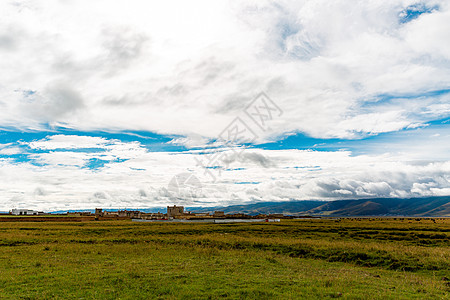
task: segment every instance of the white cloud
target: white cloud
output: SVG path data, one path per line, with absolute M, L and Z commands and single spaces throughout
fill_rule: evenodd
M 49 136 L 45 139 L 37 141 L 26 143 L 31 149 L 51 150 L 60 149 L 74 149 L 97 148 L 103 148 L 106 144 L 110 142 L 107 139 L 99 137 L 82 136 L 74 135 L 65 135 L 61 134 L 59 135 L 53 135 Z
M 376 96 L 381 94 L 410 95 L 448 88 L 450 55 L 447 51 L 449 7 L 445 1 L 426 2 L 431 7 L 436 5 L 440 8 L 402 25 L 399 18 L 403 10 L 416 1 L 306 1 L 196 1 L 187 3 L 183 1 L 150 2 L 146 1 L 97 1 L 91 3 L 76 1 L 6 1 L 1 3 L 0 40 L 0 106 L 0 125 L 24 128 L 39 128 L 43 124 L 64 125 L 81 130 L 99 129 L 110 130 L 128 129 L 213 138 L 262 90 L 266 91 L 286 113 L 270 132 L 260 135 L 262 139 L 292 131 L 300 131 L 316 137 L 356 138 L 362 135 L 393 131 L 440 117 L 448 117 L 449 96 L 428 96 L 411 107 L 409 101 L 382 104 L 384 111 L 379 111 Z
M 195 158 L 204 162 L 208 159 L 198 151 L 178 152 L 150 152 L 135 142 L 126 143 L 115 140 L 100 139 L 103 144 L 102 152 L 76 152 L 55 146 L 55 140 L 63 142 L 70 147 L 70 140 L 89 141 L 83 145 L 99 144 L 97 139 L 59 135 L 36 142 L 44 149 L 52 149 L 42 153 L 31 154 L 29 161 L 16 162 L 10 159 L 0 159 L 0 189 L 5 200 L 1 202 L 0 211 L 20 206 L 47 210 L 104 207 L 144 207 L 163 206 L 173 203 L 188 205 L 219 205 L 240 204 L 258 201 L 279 201 L 309 199 L 325 200 L 376 197 L 410 197 L 448 194 L 450 186 L 450 163 L 446 161 L 434 161 L 418 163 L 411 159 L 411 154 L 396 155 L 392 154 L 354 156 L 349 151 L 325 152 L 294 150 L 275 150 L 247 149 L 236 157 L 232 149 L 220 153 L 228 155 L 229 159 L 223 161 L 220 169 L 209 169 L 217 179 L 214 183 L 206 171 L 197 165 Z M 202 186 L 196 198 L 176 199 L 167 186 L 174 175 L 190 172 L 200 180 Z M 90 159 L 104 159 L 106 164 L 93 168 L 85 167 Z
M 181 138 L 177 138 L 173 139 L 168 143 L 171 144 L 183 146 L 184 146 L 189 149 L 190 148 L 204 147 L 210 144 L 210 140 L 201 136 L 197 135 L 192 135 L 190 136 Z
M 22 153 L 22 150 L 18 147 L 14 145 L 10 144 L 0 144 L 0 155 L 4 155 L 7 156 L 11 155 L 18 154 Z

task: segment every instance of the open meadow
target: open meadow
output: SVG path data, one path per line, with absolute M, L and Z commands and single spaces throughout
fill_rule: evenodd
M 227 224 L 195 223 L 143 223 L 128 221 L 52 222 L 0 222 L 0 298 L 5 299 L 140 299 L 149 298 L 172 299 L 212 299 L 226 297 L 234 299 L 289 299 L 310 298 L 375 299 L 450 299 L 450 219 L 419 219 L 395 218 L 361 219 L 338 219 L 283 220 L 279 223 Z

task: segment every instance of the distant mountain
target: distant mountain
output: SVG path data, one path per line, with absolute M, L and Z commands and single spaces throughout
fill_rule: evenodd
M 266 202 L 244 205 L 237 205 L 225 207 L 201 208 L 188 208 L 195 212 L 212 212 L 215 210 L 220 210 L 226 213 L 244 213 L 253 215 L 260 214 L 282 213 L 286 215 L 336 216 L 409 216 L 420 217 L 424 216 L 443 217 L 450 217 L 450 196 L 444 196 L 440 197 L 412 198 L 403 199 L 395 198 L 381 198 L 350 200 L 322 201 L 299 201 L 277 202 Z
M 186 211 L 199 212 L 206 212 L 223 211 L 228 214 L 237 213 L 243 213 L 251 215 L 281 213 L 285 215 L 303 216 L 307 215 L 314 216 L 331 216 L 335 217 L 340 216 L 388 216 L 435 217 L 450 217 L 450 196 L 443 196 L 441 197 L 409 198 L 405 199 L 393 198 L 381 198 L 350 200 L 321 201 L 311 200 L 296 201 L 274 202 L 262 202 L 253 204 L 228 206 L 224 207 L 186 207 Z M 139 210 L 145 212 L 166 212 L 166 207 L 156 207 L 152 208 L 136 209 L 128 208 L 126 210 Z M 93 213 L 94 209 L 78 210 L 76 211 L 89 211 Z M 51 213 L 65 213 L 68 211 L 55 211 Z M 105 209 L 109 211 L 114 211 L 118 209 Z
M 288 202 L 262 202 L 253 204 L 241 205 L 236 205 L 224 207 L 219 207 L 197 208 L 193 207 L 188 209 L 194 212 L 213 212 L 216 210 L 223 211 L 228 214 L 237 213 L 243 213 L 252 215 L 263 214 L 279 213 L 290 214 L 294 214 L 294 212 L 303 212 L 308 211 L 316 207 L 325 203 L 326 202 L 320 201 L 290 201 Z

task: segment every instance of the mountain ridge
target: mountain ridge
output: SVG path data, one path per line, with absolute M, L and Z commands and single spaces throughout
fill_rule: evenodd
M 226 213 L 244 213 L 253 215 L 260 214 L 282 213 L 286 215 L 299 215 L 348 217 L 353 216 L 400 216 L 423 217 L 450 217 L 450 196 L 432 196 L 434 197 L 410 198 L 379 198 L 348 200 L 321 201 L 317 200 L 297 200 L 281 202 L 263 202 L 251 204 L 235 205 L 224 207 L 194 208 L 190 208 L 194 212 L 212 212 L 215 210 L 220 210 Z

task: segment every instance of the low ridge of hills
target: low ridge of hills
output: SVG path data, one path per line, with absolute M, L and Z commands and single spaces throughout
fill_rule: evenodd
M 262 202 L 253 204 L 241 205 L 236 205 L 225 207 L 203 208 L 190 208 L 195 212 L 212 212 L 215 210 L 221 210 L 228 214 L 233 213 L 243 213 L 252 215 L 261 214 L 282 213 L 286 215 L 337 216 L 403 216 L 426 217 L 450 217 L 450 196 L 440 196 L 438 197 L 410 198 L 405 199 L 395 198 L 381 198 L 350 200 L 320 201 L 309 200 L 301 201 L 271 202 Z

